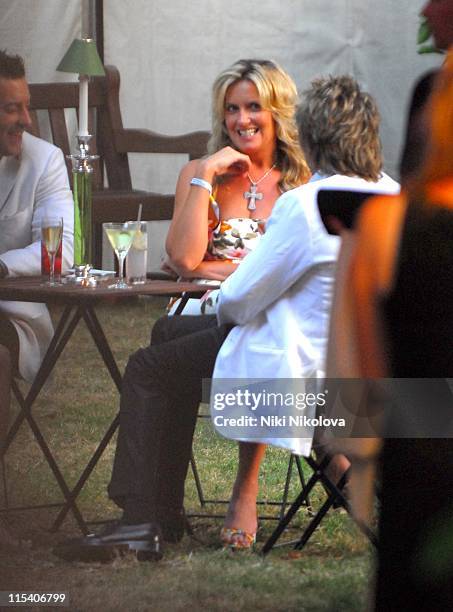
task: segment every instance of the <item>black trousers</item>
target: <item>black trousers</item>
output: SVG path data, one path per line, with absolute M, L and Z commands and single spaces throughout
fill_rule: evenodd
M 217 326 L 216 316 L 175 316 L 158 319 L 152 331 L 151 343 L 148 347 L 137 351 L 129 358 L 122 384 L 119 433 L 111 481 L 108 488 L 109 495 L 119 506 L 127 509 L 134 505 L 147 508 L 148 520 L 160 520 L 182 511 L 185 481 L 191 454 L 192 441 L 198 409 L 202 394 L 202 378 L 211 378 L 217 353 L 232 326 Z

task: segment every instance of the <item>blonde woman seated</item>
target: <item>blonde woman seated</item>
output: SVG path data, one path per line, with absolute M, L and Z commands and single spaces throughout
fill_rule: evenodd
M 294 82 L 275 62 L 263 60 L 240 60 L 220 74 L 213 85 L 212 116 L 212 136 L 208 144 L 209 155 L 201 159 L 191 161 L 182 169 L 176 186 L 175 209 L 166 244 L 168 258 L 165 264 L 181 277 L 222 281 L 235 271 L 241 260 L 255 248 L 275 202 L 282 193 L 306 182 L 311 175 L 298 142 L 294 116 L 297 93 Z M 200 300 L 192 300 L 184 314 L 200 314 Z

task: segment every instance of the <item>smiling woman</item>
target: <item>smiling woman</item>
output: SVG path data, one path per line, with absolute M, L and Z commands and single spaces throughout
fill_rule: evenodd
M 275 146 L 275 126 L 271 111 L 262 108 L 259 93 L 255 85 L 250 80 L 240 80 L 228 88 L 225 98 L 224 124 L 230 140 L 236 149 L 247 155 L 271 153 L 268 163 L 273 162 L 273 153 Z
M 238 262 L 254 248 L 261 234 L 263 222 L 271 213 L 274 203 L 283 192 L 308 181 L 309 171 L 298 142 L 294 118 L 297 91 L 292 79 L 275 62 L 267 60 L 240 60 L 219 75 L 213 86 L 212 123 L 212 135 L 208 147 L 210 153 L 207 157 L 189 162 L 181 171 L 176 188 L 175 211 L 166 242 L 167 265 L 180 276 L 187 278 L 202 278 L 222 281 L 236 269 Z

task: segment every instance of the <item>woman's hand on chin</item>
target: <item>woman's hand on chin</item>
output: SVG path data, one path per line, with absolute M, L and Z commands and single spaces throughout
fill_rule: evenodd
M 250 157 L 228 146 L 205 158 L 200 160 L 198 166 L 198 171 L 197 176 L 204 178 L 212 182 L 216 176 L 230 175 L 235 176 L 245 175 L 250 170 L 251 162 Z

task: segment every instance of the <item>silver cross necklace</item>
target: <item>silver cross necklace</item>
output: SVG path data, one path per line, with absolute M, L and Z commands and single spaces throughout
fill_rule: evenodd
M 262 192 L 257 192 L 257 188 L 258 184 L 264 180 L 271 172 L 275 168 L 276 164 L 273 164 L 271 168 L 269 168 L 261 178 L 256 181 L 255 182 L 248 172 L 247 176 L 251 184 L 250 190 L 243 193 L 244 198 L 249 200 L 247 205 L 247 209 L 251 211 L 256 210 L 256 200 L 262 200 L 264 196 Z

